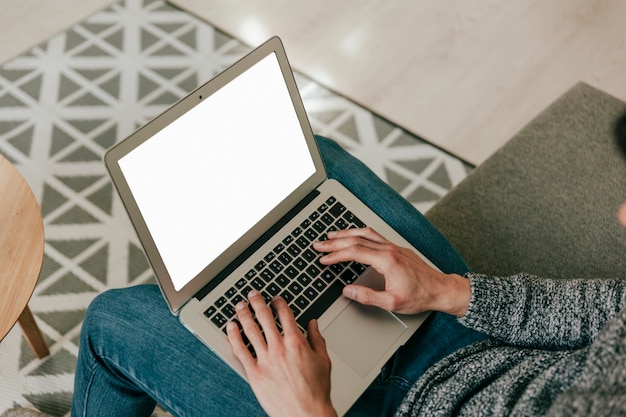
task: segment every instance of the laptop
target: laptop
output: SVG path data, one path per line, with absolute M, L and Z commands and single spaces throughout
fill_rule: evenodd
M 281 41 L 275 36 L 110 149 L 105 156 L 105 163 L 153 269 L 162 293 L 172 313 L 178 316 L 182 324 L 245 379 L 243 368 L 232 352 L 225 331 L 226 324 L 235 318 L 234 305 L 252 289 L 258 289 L 268 301 L 278 294 L 286 299 L 304 332 L 310 319 L 317 318 L 332 361 L 332 401 L 339 414 L 344 414 L 378 374 L 382 366 L 425 320 L 428 315 L 403 316 L 353 302 L 340 295 L 343 286 L 353 282 L 381 289 L 385 280 L 372 268 L 352 262 L 330 266 L 317 263 L 320 255 L 311 246 L 312 241 L 323 239 L 328 230 L 370 226 L 391 241 L 404 247 L 412 246 L 336 180 L 328 179 L 320 154 Z

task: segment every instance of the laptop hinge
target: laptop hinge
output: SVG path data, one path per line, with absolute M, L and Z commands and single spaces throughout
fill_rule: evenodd
M 301 211 L 321 193 L 317 189 L 310 193 L 277 222 L 239 256 L 198 292 L 195 296 L 200 301 L 246 260 L 267 241 L 271 238 L 285 225 Z

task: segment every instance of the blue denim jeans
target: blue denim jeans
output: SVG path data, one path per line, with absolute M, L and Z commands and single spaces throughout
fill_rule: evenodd
M 72 416 L 149 416 L 157 402 L 175 416 L 201 416 L 214 415 L 247 416 L 265 415 L 247 383 L 236 374 L 180 324 L 177 318 L 171 314 L 157 287 L 152 284 L 104 292 L 94 300 L 87 311 L 82 329 L 75 381 Z M 441 234 L 410 204 L 382 181 L 366 167 L 330 140 L 318 137 L 318 143 L 329 175 L 342 183 L 445 272 L 463 274 L 468 271 L 467 265 Z M 453 316 L 434 312 L 407 344 L 401 348 L 382 370 L 379 376 L 348 413 L 352 416 L 371 416 L 392 415 L 406 393 L 423 372 L 436 362 L 456 350 L 485 336 L 460 325 Z

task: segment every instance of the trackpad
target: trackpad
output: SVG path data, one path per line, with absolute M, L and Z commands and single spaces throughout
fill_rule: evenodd
M 322 333 L 326 340 L 327 346 L 360 376 L 364 377 L 371 371 L 374 366 L 402 334 L 406 329 L 405 325 L 390 313 L 375 307 L 364 306 L 352 301 L 330 324 Z

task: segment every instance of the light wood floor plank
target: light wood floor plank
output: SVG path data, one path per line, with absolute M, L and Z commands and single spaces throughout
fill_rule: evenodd
M 231 34 L 254 46 L 273 34 L 282 37 L 295 68 L 430 141 L 476 164 L 482 162 L 545 107 L 576 82 L 584 81 L 626 100 L 626 86 L 622 75 L 626 70 L 626 3 L 622 0 L 478 0 L 470 2 L 459 0 L 384 1 L 375 0 L 310 1 L 252 0 L 172 0 L 179 6 L 191 11 Z

